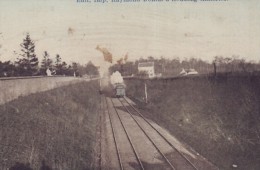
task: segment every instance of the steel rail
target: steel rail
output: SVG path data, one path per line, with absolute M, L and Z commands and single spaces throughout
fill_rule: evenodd
M 136 158 L 142 170 L 144 170 L 144 168 L 139 156 L 138 155 L 131 139 L 122 121 L 121 117 L 120 117 L 118 112 L 116 108 L 115 107 L 113 100 L 110 98 L 115 111 L 116 111 L 118 117 L 122 126 L 127 137 L 132 148 Z
M 102 95 L 100 95 L 100 113 L 99 117 L 100 121 L 100 126 L 99 124 L 100 128 L 100 137 L 99 135 L 100 140 L 100 144 L 99 148 L 100 146 L 99 150 L 100 148 L 99 153 L 100 151 L 99 156 L 99 167 L 100 165 L 99 169 L 102 170 L 102 124 L 103 126 L 102 119 L 102 109 L 104 114 L 105 114 L 104 103 L 102 99 Z
M 118 99 L 126 110 L 131 116 L 136 123 L 143 132 L 153 145 L 156 149 L 161 155 L 172 169 L 175 170 L 176 170 L 176 169 L 168 159 L 156 145 L 153 141 L 145 131 L 136 119 L 136 117 L 135 119 L 133 115 L 129 110 L 128 108 L 127 110 L 127 108 L 119 98 Z
M 107 110 L 109 117 L 110 124 L 112 131 L 114 141 L 116 149 L 118 159 L 120 167 L 121 170 L 123 170 L 124 169 L 122 163 L 120 155 L 119 150 L 117 143 L 117 141 L 115 137 L 114 127 L 113 126 L 111 116 L 109 110 L 108 103 L 106 97 L 105 98 L 106 103 L 107 107 Z
M 127 101 L 125 97 L 124 96 L 124 100 L 129 104 L 129 106 L 135 110 L 135 112 L 137 112 L 143 119 L 144 120 L 160 135 L 168 144 L 182 156 L 195 170 L 199 170 L 198 169 L 189 159 L 174 146 L 169 140 L 165 138 L 166 137 L 162 135 L 161 132 L 158 131 L 145 117 L 131 104 Z

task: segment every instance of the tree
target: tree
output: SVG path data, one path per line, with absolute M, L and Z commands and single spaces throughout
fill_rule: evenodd
M 55 67 L 59 67 L 57 66 L 61 65 L 62 61 L 61 63 L 61 58 L 59 54 L 57 54 L 55 58 Z
M 68 75 L 69 74 L 68 71 L 67 63 L 66 62 L 62 62 L 61 66 L 60 75 Z
M 56 75 L 60 75 L 64 74 L 62 68 L 63 68 L 63 64 L 61 58 L 59 54 L 57 54 L 55 58 L 55 65 Z
M 35 53 L 35 45 L 33 41 L 31 39 L 29 34 L 28 32 L 24 40 L 23 38 L 23 43 L 20 44 L 21 48 L 22 54 L 21 53 L 19 58 L 18 56 L 16 63 L 18 67 L 19 73 L 19 75 L 28 76 L 36 75 L 38 72 L 38 64 L 39 62 L 37 57 Z
M 7 77 L 14 76 L 15 74 L 15 67 L 11 61 L 1 62 L 0 60 L 0 77 Z
M 42 74 L 46 74 L 46 70 L 49 69 L 52 71 L 53 67 L 52 63 L 54 62 L 51 60 L 47 51 L 44 51 L 43 60 L 42 58 L 41 67 L 41 72 Z
M 86 74 L 91 76 L 96 75 L 100 74 L 99 73 L 98 68 L 95 66 L 94 65 L 91 61 L 89 61 L 86 66 Z
M 111 74 L 117 71 L 119 71 L 120 73 L 121 69 L 120 71 L 121 68 L 119 64 L 117 63 L 109 67 L 109 73 Z
M 69 65 L 67 70 L 67 74 L 71 76 L 79 76 L 78 66 L 79 64 L 75 62 L 73 62 L 72 65 Z
M 215 77 L 217 73 L 217 70 L 221 70 L 221 66 L 222 68 L 224 64 L 225 66 L 226 62 L 225 59 L 223 57 L 219 56 L 215 56 L 215 57 L 212 63 L 213 65 L 214 73 Z

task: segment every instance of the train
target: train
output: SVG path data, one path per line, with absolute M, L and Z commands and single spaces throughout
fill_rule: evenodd
M 114 85 L 113 83 L 114 95 L 114 96 L 120 98 L 125 96 L 125 88 L 126 88 L 125 84 L 121 83 L 115 83 Z

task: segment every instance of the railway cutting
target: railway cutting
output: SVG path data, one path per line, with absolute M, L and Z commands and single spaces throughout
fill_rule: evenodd
M 173 136 L 164 129 L 149 119 L 146 119 L 138 109 L 134 102 L 125 96 L 110 97 L 103 94 L 101 96 L 101 105 L 100 138 L 100 154 L 99 169 L 106 170 L 110 169 L 143 170 L 145 169 L 150 170 L 163 170 L 161 169 L 170 170 L 217 170 L 219 169 L 188 146 L 180 142 Z

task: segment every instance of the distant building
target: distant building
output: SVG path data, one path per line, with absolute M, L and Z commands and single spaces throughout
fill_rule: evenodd
M 182 70 L 179 74 L 182 76 L 191 75 L 196 75 L 199 73 L 194 69 L 186 69 L 188 70 L 183 69 Z
M 187 75 L 187 72 L 183 67 L 182 70 L 179 74 L 183 76 Z
M 142 62 L 144 63 L 139 63 L 138 66 L 138 70 L 139 74 L 141 72 L 145 72 L 147 73 L 149 78 L 151 78 L 155 77 L 154 64 L 154 62 Z
M 194 69 L 189 69 L 187 73 L 187 75 L 197 75 L 199 73 Z

